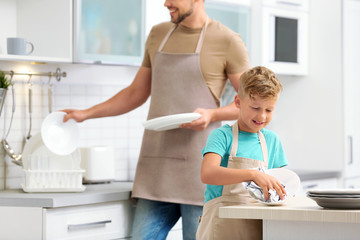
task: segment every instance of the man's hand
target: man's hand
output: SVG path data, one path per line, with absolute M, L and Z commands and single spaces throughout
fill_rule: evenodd
M 201 114 L 201 117 L 189 123 L 182 124 L 180 127 L 181 128 L 187 128 L 189 129 L 201 131 L 206 129 L 209 124 L 211 123 L 213 111 L 212 109 L 208 109 L 198 108 L 193 112 Z
M 66 114 L 64 117 L 63 122 L 67 122 L 69 119 L 73 119 L 77 122 L 82 122 L 87 119 L 87 115 L 85 110 L 66 109 L 60 111 L 67 113 Z

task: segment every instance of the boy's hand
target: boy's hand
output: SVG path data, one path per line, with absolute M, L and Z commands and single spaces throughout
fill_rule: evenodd
M 278 194 L 279 195 L 281 200 L 284 200 L 284 195 L 287 195 L 285 190 L 281 183 L 274 177 L 265 173 L 256 170 L 254 180 L 253 180 L 258 186 L 262 188 L 264 195 L 265 199 L 268 200 L 269 198 L 269 191 L 270 189 L 274 189 Z

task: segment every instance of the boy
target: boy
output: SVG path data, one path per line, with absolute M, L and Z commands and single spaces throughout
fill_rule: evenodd
M 205 203 L 201 220 L 197 233 L 197 239 L 219 239 L 223 240 L 230 239 L 262 239 L 262 220 L 222 219 L 218 217 L 218 208 L 223 206 L 249 203 L 253 201 L 242 185 L 242 182 L 254 181 L 263 190 L 265 198 L 269 198 L 269 190 L 276 190 L 282 200 L 286 194 L 284 188 L 277 179 L 256 169 L 260 167 L 266 169 L 282 167 L 288 164 L 280 141 L 275 133 L 263 128 L 270 123 L 282 86 L 273 72 L 267 68 L 259 66 L 251 69 L 241 75 L 239 91 L 235 98 L 235 103 L 240 113 L 237 121 L 233 126 L 225 125 L 212 131 L 203 150 L 203 160 L 201 170 L 201 179 L 203 183 L 207 184 L 205 194 Z

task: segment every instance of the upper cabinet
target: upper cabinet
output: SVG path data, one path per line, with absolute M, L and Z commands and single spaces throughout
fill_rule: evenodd
M 21 60 L 47 62 L 72 62 L 72 39 L 73 10 L 72 12 L 73 5 L 72 0 L 0 0 L 0 8 L 2 12 L 0 15 L 0 60 Z M 32 43 L 34 47 L 33 52 L 29 55 L 13 55 L 7 53 L 7 38 L 23 38 Z M 30 46 L 28 46 L 28 51 L 30 51 Z
M 249 49 L 250 39 L 250 24 L 251 16 L 250 5 L 250 1 L 244 0 L 205 0 L 205 8 L 207 13 L 210 18 L 220 22 L 234 31 L 240 34 L 248 49 Z
M 252 61 L 253 65 L 263 65 L 268 67 L 273 70 L 276 74 L 287 75 L 308 75 L 308 36 L 309 32 L 308 27 L 309 11 L 308 0 L 253 0 L 252 3 L 252 47 L 251 51 Z
M 109 0 L 75 0 L 75 18 L 74 31 L 75 35 L 74 48 L 74 62 L 108 64 L 140 65 L 144 51 L 145 39 L 145 0 L 133 0 L 129 1 Z

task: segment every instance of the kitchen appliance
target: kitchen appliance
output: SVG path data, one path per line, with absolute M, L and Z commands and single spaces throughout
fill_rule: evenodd
M 252 58 L 255 65 L 263 65 L 273 70 L 276 74 L 287 75 L 304 75 L 308 74 L 308 20 L 309 16 L 308 9 L 308 0 L 255 0 L 252 15 L 252 22 L 253 26 L 252 39 L 253 39 L 251 51 Z
M 83 176 L 83 183 L 100 183 L 113 181 L 115 178 L 115 164 L 114 157 L 115 159 L 114 151 L 113 147 L 109 146 L 95 146 L 89 147 L 81 148 L 81 168 L 86 171 Z

